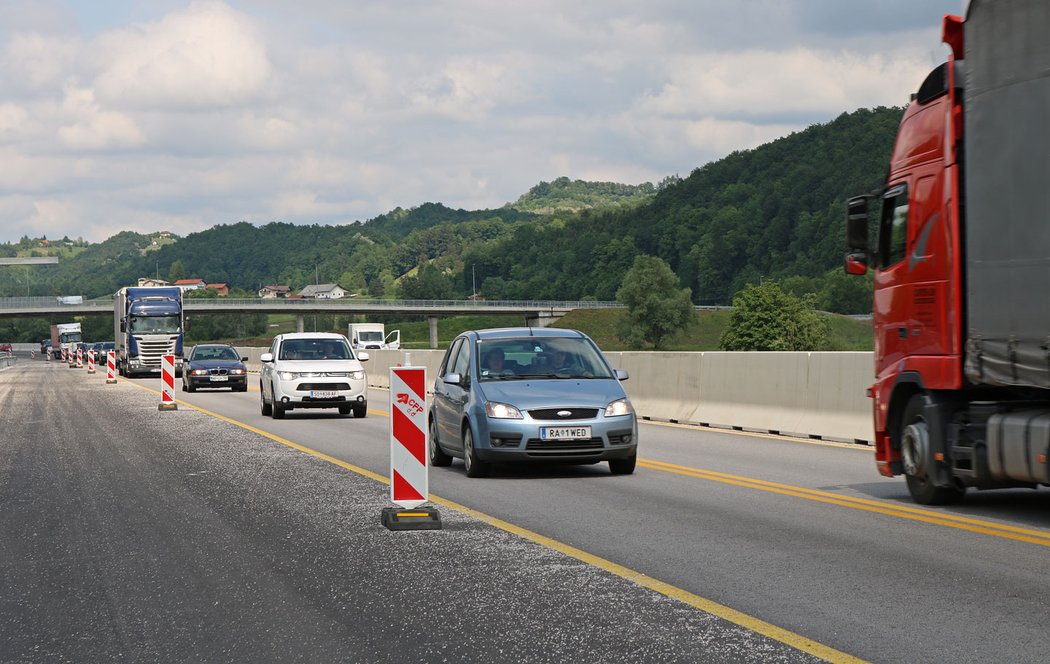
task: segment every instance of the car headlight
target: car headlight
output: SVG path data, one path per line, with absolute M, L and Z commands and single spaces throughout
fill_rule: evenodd
M 229 373 L 232 375 L 243 375 L 247 372 L 246 371 L 245 369 L 233 368 L 235 369 L 230 369 Z
M 282 371 L 277 373 L 281 380 L 291 381 L 292 380 L 296 380 L 300 375 L 296 372 L 292 372 Z
M 633 413 L 633 409 L 630 403 L 627 399 L 620 399 L 609 404 L 605 410 L 604 417 L 623 416 Z
M 496 402 L 486 402 L 485 407 L 486 413 L 489 417 L 497 419 L 523 419 L 520 411 L 515 407 L 508 404 Z
M 355 380 L 365 380 L 365 372 L 362 370 L 359 371 L 352 371 L 348 374 L 350 379 Z
M 208 370 L 204 369 L 195 369 L 191 371 L 190 372 L 191 375 L 206 375 L 208 374 Z

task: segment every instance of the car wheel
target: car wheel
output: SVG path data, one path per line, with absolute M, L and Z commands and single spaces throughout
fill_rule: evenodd
M 355 418 L 365 418 L 367 415 L 367 404 L 356 405 L 356 403 L 353 407 L 353 414 Z
M 635 454 L 629 457 L 620 459 L 609 459 L 609 465 L 611 473 L 615 475 L 624 475 L 631 474 L 634 472 L 636 465 L 637 455 Z
M 432 419 L 430 423 L 430 434 L 429 449 L 430 465 L 436 467 L 446 467 L 452 464 L 452 457 L 443 451 L 440 447 L 437 430 L 436 420 Z
M 186 392 L 188 391 L 186 382 L 184 381 L 183 380 L 181 387 L 182 387 L 182 391 Z
M 345 416 L 352 414 L 352 406 L 339 406 L 338 409 L 339 414 Z
M 185 391 L 190 392 L 195 392 L 196 388 L 196 387 L 191 384 L 188 384 L 184 382 L 184 387 Z
M 272 411 L 271 415 L 273 419 L 285 419 L 286 407 L 279 402 L 276 397 L 276 392 L 272 387 L 271 394 L 271 405 Z
M 260 389 L 261 411 L 262 416 L 270 416 L 272 413 L 272 407 L 270 403 L 266 401 L 265 393 L 262 387 L 262 383 L 260 381 Z
M 490 464 L 477 458 L 473 442 L 472 430 L 468 426 L 464 428 L 463 436 L 464 464 L 467 476 L 473 478 L 489 476 L 490 468 Z

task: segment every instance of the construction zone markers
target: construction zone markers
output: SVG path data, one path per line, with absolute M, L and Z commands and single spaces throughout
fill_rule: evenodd
M 76 352 L 76 362 L 75 364 L 76 368 L 83 368 L 84 364 L 83 363 L 83 349 L 78 348 Z
M 116 364 L 115 351 L 109 351 L 106 353 L 107 361 L 107 375 L 106 384 L 114 384 L 117 382 L 116 373 Z
M 162 370 L 161 374 L 162 382 L 162 401 L 158 406 L 158 410 L 163 411 L 172 411 L 177 410 L 177 404 L 174 397 L 174 355 L 163 355 L 161 366 Z
M 422 530 L 441 529 L 440 515 L 436 509 L 422 507 L 428 500 L 428 477 L 426 385 L 426 367 L 391 367 L 390 372 L 390 444 L 391 457 L 390 481 L 391 501 L 399 507 L 383 508 L 381 521 L 389 530 Z
M 95 352 L 93 349 L 89 349 L 87 355 L 87 374 L 93 374 L 96 372 L 95 365 Z

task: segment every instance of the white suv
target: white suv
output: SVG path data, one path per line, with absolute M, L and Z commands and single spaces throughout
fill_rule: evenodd
M 260 379 L 261 413 L 277 419 L 283 418 L 286 411 L 298 408 L 338 408 L 340 414 L 364 418 L 367 413 L 367 385 L 365 372 L 361 363 L 368 360 L 368 353 L 358 351 L 356 355 L 343 335 L 332 333 L 290 333 L 276 336 L 269 351 L 261 355 L 262 370 Z

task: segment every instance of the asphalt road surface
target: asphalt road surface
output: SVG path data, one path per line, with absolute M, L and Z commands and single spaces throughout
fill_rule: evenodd
M 362 661 L 761 661 L 858 658 L 882 662 L 1042 662 L 1050 650 L 1050 633 L 1043 624 L 1049 584 L 1042 568 L 1050 541 L 1050 490 L 976 493 L 954 508 L 925 508 L 912 505 L 901 480 L 878 477 L 868 449 L 673 426 L 642 425 L 639 469 L 632 477 L 613 477 L 605 466 L 499 468 L 490 479 L 466 479 L 461 464 L 431 470 L 431 492 L 447 525 L 441 533 L 388 533 L 377 522 L 388 489 L 372 477 L 388 474 L 387 392 L 373 390 L 370 414 L 364 421 L 321 411 L 292 411 L 283 422 L 259 416 L 258 392 L 178 394 L 184 402 L 177 413 L 157 413 L 159 379 L 104 385 L 102 379 L 37 361 L 0 373 L 0 533 L 0 564 L 5 572 L 0 592 L 0 659 L 95 659 L 126 651 L 130 659 L 288 659 Z M 292 449 L 291 444 L 341 461 L 341 466 Z

